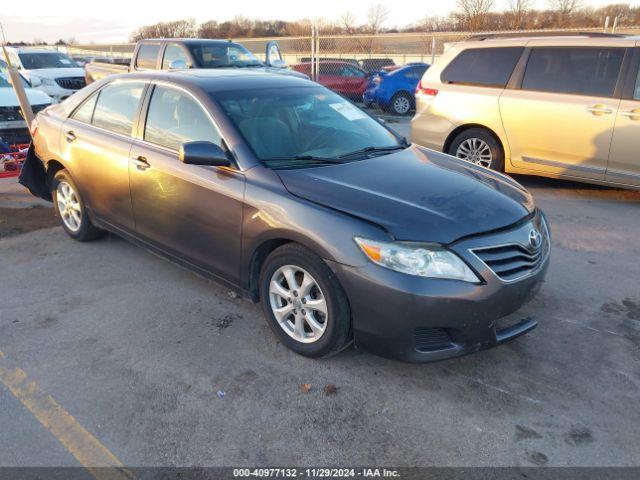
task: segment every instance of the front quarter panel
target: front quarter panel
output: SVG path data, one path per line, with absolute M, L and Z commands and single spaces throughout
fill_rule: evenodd
M 351 216 L 296 197 L 287 191 L 275 171 L 262 166 L 247 170 L 246 175 L 245 209 L 243 217 L 243 266 L 242 279 L 248 279 L 252 256 L 259 246 L 271 240 L 281 240 L 292 241 L 305 246 L 324 259 L 350 266 L 364 266 L 367 261 L 352 237 L 358 236 L 383 240 L 392 239 L 381 227 Z

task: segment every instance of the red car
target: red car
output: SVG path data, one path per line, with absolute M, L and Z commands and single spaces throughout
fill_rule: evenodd
M 354 100 L 361 101 L 362 97 L 367 85 L 369 74 L 362 69 L 349 62 L 337 61 L 321 61 L 319 64 L 319 74 L 318 83 L 344 96 Z M 311 76 L 311 63 L 307 62 L 291 66 L 292 69 L 305 74 Z

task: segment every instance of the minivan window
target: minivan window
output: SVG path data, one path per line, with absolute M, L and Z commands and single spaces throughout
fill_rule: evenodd
M 523 47 L 503 47 L 499 48 L 476 48 L 464 50 L 450 62 L 441 75 L 441 82 L 446 83 L 475 85 L 501 88 L 505 87 L 524 49 Z
M 633 98 L 637 100 L 640 100 L 640 70 L 639 70 L 635 86 L 634 92 L 634 96 Z
M 118 133 L 126 135 L 131 135 L 133 123 L 134 119 L 142 93 L 144 85 L 139 83 L 116 83 L 103 88 L 100 92 L 94 112 L 92 124 L 99 127 Z
M 547 92 L 607 97 L 613 97 L 625 52 L 624 48 L 586 47 L 552 47 L 548 48 L 533 48 L 526 66 L 521 89 Z
M 73 113 L 72 118 L 76 120 L 81 122 L 91 124 L 96 102 L 99 94 L 94 94 L 93 96 L 84 102 L 82 106 Z
M 136 61 L 136 68 L 145 69 L 155 69 L 158 56 L 160 48 L 160 44 L 142 44 L 139 49 L 137 54 Z
M 190 62 L 185 52 L 179 45 L 174 44 L 170 44 L 166 46 L 163 61 L 162 68 L 166 70 L 170 68 L 172 62 L 177 61 L 182 61 L 188 67 Z
M 203 109 L 194 99 L 184 92 L 174 89 L 161 86 L 156 86 L 153 92 L 148 111 L 144 135 L 144 139 L 149 142 L 172 149 L 177 151 L 183 143 L 193 141 L 208 141 L 221 145 L 220 135 Z

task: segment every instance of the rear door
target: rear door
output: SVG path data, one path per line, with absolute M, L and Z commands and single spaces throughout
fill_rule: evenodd
M 64 123 L 60 142 L 62 154 L 68 165 L 72 176 L 92 213 L 101 219 L 117 227 L 132 230 L 133 222 L 129 184 L 128 164 L 133 135 L 142 96 L 146 85 L 142 82 L 116 81 L 107 85 L 86 100 Z
M 222 146 L 221 134 L 198 99 L 180 87 L 158 83 L 153 88 L 137 139 L 131 150 L 129 171 L 136 232 L 165 251 L 234 283 L 238 282 L 243 197 L 244 193 L 244 174 L 232 168 L 192 165 L 181 163 L 177 154 L 182 143 L 193 141 L 209 141 Z
M 590 45 L 584 41 L 575 45 L 560 46 L 532 45 L 518 88 L 506 89 L 500 97 L 500 111 L 511 153 L 511 161 L 514 166 L 533 172 L 540 172 L 596 179 L 604 179 L 611 144 L 613 128 L 620 100 L 620 79 L 626 48 L 614 45 L 608 46 Z
M 638 154 L 638 148 L 640 141 L 640 47 L 636 47 L 634 51 L 623 92 L 623 97 L 617 115 L 606 175 L 606 179 L 614 182 L 636 186 L 640 185 L 640 158 Z

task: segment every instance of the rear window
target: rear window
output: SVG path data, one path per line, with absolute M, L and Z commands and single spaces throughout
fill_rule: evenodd
M 524 49 L 523 47 L 504 47 L 502 48 L 481 48 L 464 50 L 455 58 L 449 64 L 442 72 L 441 79 L 443 83 L 464 84 L 501 88 L 505 87 Z
M 147 69 L 155 69 L 160 48 L 160 44 L 142 44 L 139 49 L 137 54 L 136 63 L 136 68 Z
M 558 47 L 554 48 L 534 48 L 530 55 L 525 72 L 521 89 L 547 92 L 609 97 L 613 96 L 620 71 L 625 52 L 624 48 L 573 48 Z

